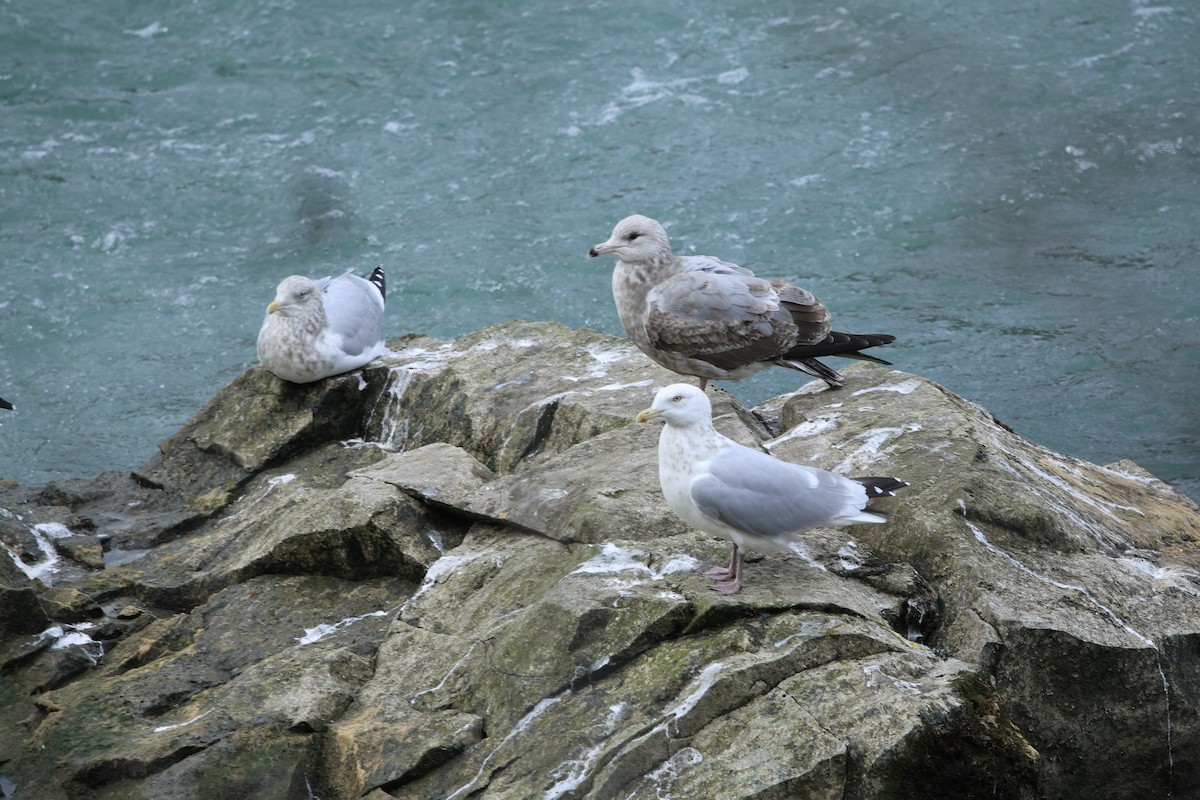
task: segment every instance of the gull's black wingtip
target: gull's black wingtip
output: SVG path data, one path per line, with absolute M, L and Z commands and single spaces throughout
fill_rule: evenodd
M 894 496 L 894 491 L 911 486 L 908 482 L 892 477 L 861 477 L 852 479 L 864 486 L 867 491 L 869 497 L 875 497 Z
M 382 266 L 377 266 L 369 276 L 368 281 L 377 287 L 382 297 L 386 300 L 386 282 L 385 273 Z

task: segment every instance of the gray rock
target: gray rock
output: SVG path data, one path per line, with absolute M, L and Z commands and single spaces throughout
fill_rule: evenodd
M 671 798 L 1188 797 L 1200 791 L 1193 753 L 1200 741 L 1194 674 L 1200 671 L 1200 516 L 1195 505 L 1128 461 L 1101 468 L 1029 443 L 980 408 L 921 378 L 867 364 L 849 368 L 841 391 L 814 384 L 751 409 L 714 393 L 718 428 L 781 457 L 856 475 L 899 475 L 913 484 L 889 502 L 890 524 L 808 531 L 790 554 L 754 557 L 743 592 L 728 598 L 709 591 L 700 570 L 727 557 L 727 544 L 688 529 L 666 508 L 657 485 L 657 427 L 631 423 L 659 386 L 676 381 L 621 339 L 551 324 L 513 321 L 448 342 L 409 336 L 363 372 L 293 388 L 255 367 L 234 381 L 134 474 L 51 485 L 40 491 L 0 483 L 0 537 L 27 565 L 0 564 L 0 665 L 0 770 L 25 798 L 249 797 L 264 798 Z M 80 546 L 69 568 L 37 581 L 24 574 L 40 554 L 34 524 L 63 522 Z M 106 569 L 88 548 L 103 543 Z

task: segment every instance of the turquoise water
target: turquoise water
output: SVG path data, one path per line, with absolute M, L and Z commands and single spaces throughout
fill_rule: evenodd
M 930 377 L 984 405 L 1023 435 L 1098 463 L 1128 457 L 1200 497 L 1197 323 L 1200 312 L 1200 87 L 1194 7 L 1096 0 L 1050 3 L 929 2 L 915 9 L 875 3 L 689 2 L 340 2 L 93 3 L 11 0 L 0 7 L 0 393 L 19 408 L 0 417 L 0 475 L 30 483 L 134 467 L 255 357 L 254 344 L 265 305 L 280 277 L 386 266 L 389 280 L 388 335 L 421 332 L 448 338 L 511 317 L 546 319 L 619 332 L 609 292 L 610 259 L 588 262 L 584 253 L 628 213 L 645 213 L 666 223 L 677 251 L 716 255 L 810 288 L 828 303 L 841 329 L 891 332 L 900 340 L 887 354 L 899 368 Z M 729 389 L 750 403 L 793 388 L 801 376 L 777 369 Z

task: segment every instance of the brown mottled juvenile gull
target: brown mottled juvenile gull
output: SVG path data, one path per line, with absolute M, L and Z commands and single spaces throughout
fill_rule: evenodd
M 728 595 L 740 590 L 745 550 L 785 551 L 798 533 L 814 527 L 886 522 L 883 513 L 865 508 L 871 498 L 892 496 L 894 491 L 910 484 L 895 478 L 875 477 L 849 478 L 818 468 L 791 463 L 739 444 L 721 434 L 713 428 L 711 405 L 704 390 L 687 384 L 672 384 L 658 391 L 650 408 L 641 411 L 636 418 L 639 423 L 661 416 L 666 424 L 660 436 L 658 452 L 660 485 L 668 506 L 686 523 L 700 530 L 732 540 L 733 548 L 728 568 L 715 567 L 704 574 L 718 581 L 710 588 Z
M 823 379 L 831 388 L 843 385 L 842 376 L 816 358 L 834 355 L 886 364 L 891 363 L 859 351 L 895 341 L 889 334 L 849 334 L 831 331 L 829 311 L 814 294 L 780 280 L 758 278 L 748 269 L 708 256 L 674 256 L 665 229 L 655 220 L 635 214 L 619 221 L 608 240 L 589 249 L 589 257 L 612 254 L 619 257 L 613 274 L 613 292 L 620 319 L 629 338 L 654 361 L 678 374 L 700 378 L 701 389 L 714 379 L 740 379 L 771 365 L 786 366 Z
M 258 337 L 257 348 L 259 357 L 264 366 L 281 379 L 296 383 L 308 383 L 361 367 L 386 351 L 381 335 L 386 293 L 385 275 L 382 268 L 376 268 L 367 279 L 348 273 L 315 281 L 303 276 L 288 276 L 278 285 L 275 299 L 268 305 L 266 317 Z

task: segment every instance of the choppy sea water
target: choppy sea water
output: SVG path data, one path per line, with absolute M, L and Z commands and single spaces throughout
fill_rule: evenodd
M 1045 3 L 933 2 L 910 8 L 876 3 L 680 2 L 348 2 L 70 3 L 60 0 L 10 0 L 0 5 L 0 390 L 19 410 L 0 415 L 0 475 L 29 483 L 136 466 L 255 357 L 256 330 L 280 277 L 386 266 L 390 287 L 387 332 L 453 336 L 517 316 L 620 332 L 609 292 L 610 259 L 588 262 L 584 253 L 628 213 L 645 213 L 666 223 L 677 251 L 709 253 L 800 284 L 826 300 L 842 330 L 892 332 L 900 339 L 886 354 L 900 369 L 928 376 L 986 407 L 1019 432 L 1058 450 L 1103 463 L 1127 457 L 1200 498 L 1198 318 L 1200 314 L 1200 71 L 1195 53 L 1198 13 L 1191 5 L 1102 0 Z M 801 375 L 776 369 L 728 389 L 749 403 L 797 387 Z

